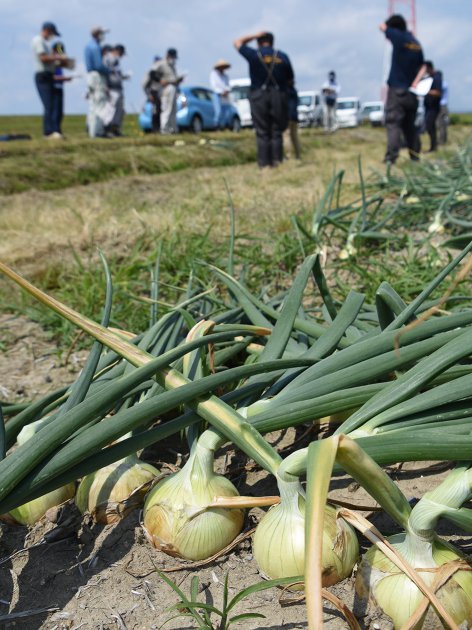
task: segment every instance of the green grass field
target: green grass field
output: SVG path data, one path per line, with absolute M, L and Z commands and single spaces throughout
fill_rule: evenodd
M 0 133 L 31 133 L 33 141 L 0 142 L 0 258 L 42 287 L 87 315 L 98 317 L 104 292 L 103 277 L 97 254 L 98 247 L 106 254 L 115 282 L 114 324 L 137 331 L 148 316 L 148 306 L 142 301 L 149 293 L 150 272 L 160 251 L 160 297 L 164 303 L 175 303 L 186 287 L 189 275 L 204 289 L 214 286 L 214 279 L 200 260 L 226 268 L 229 256 L 231 206 L 235 216 L 235 270 L 252 289 L 274 292 L 288 285 L 304 254 L 320 248 L 334 294 L 342 298 L 351 289 L 364 290 L 372 301 L 379 282 L 388 279 L 407 300 L 419 292 L 450 254 L 415 221 L 424 222 L 424 211 L 416 209 L 410 224 L 399 230 L 395 241 L 367 241 L 351 259 L 339 259 L 349 224 L 329 230 L 318 244 L 297 228 L 293 220 L 309 231 L 313 214 L 335 172 L 345 171 L 338 202 L 345 205 L 361 198 L 360 161 L 364 186 L 369 195 L 376 190 L 388 200 L 398 197 L 398 191 L 385 186 L 382 159 L 385 146 L 385 130 L 366 127 L 340 131 L 327 137 L 320 129 L 301 130 L 303 157 L 302 162 L 287 161 L 278 170 L 260 172 L 255 164 L 255 139 L 252 131 L 180 135 L 176 137 L 157 137 L 139 134 L 134 116 L 126 118 L 125 137 L 114 140 L 89 140 L 85 134 L 83 116 L 67 116 L 64 127 L 67 140 L 52 142 L 40 138 L 40 117 L 0 117 Z M 69 327 L 37 307 L 7 282 L 0 278 L 0 297 L 3 310 L 20 310 L 40 319 L 54 334 L 71 334 Z M 393 173 L 410 178 L 436 160 L 446 160 L 471 136 L 467 126 L 460 124 L 450 127 L 450 144 L 435 157 L 428 156 L 415 172 L 404 155 Z M 426 214 L 430 221 L 435 209 L 433 204 Z

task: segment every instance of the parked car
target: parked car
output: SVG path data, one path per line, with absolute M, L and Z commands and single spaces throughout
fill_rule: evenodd
M 179 129 L 190 129 L 195 133 L 199 133 L 204 130 L 215 129 L 215 104 L 216 95 L 211 89 L 196 86 L 180 87 L 179 95 L 177 99 L 177 124 Z M 236 132 L 240 131 L 241 127 L 241 119 L 235 106 L 230 103 L 230 109 L 227 116 L 226 127 Z
M 252 119 L 249 99 L 250 83 L 250 79 L 230 79 L 231 94 L 231 98 L 238 112 L 242 127 L 252 127 Z
M 319 126 L 322 124 L 323 116 L 320 93 L 315 91 L 300 91 L 298 94 L 298 104 L 297 108 L 299 125 L 301 127 L 308 127 Z
M 207 88 L 196 86 L 186 86 L 180 88 L 177 100 L 177 123 L 179 130 L 190 130 L 196 133 L 206 130 L 212 130 L 216 128 L 215 119 L 215 104 L 216 94 L 211 90 Z M 152 103 L 146 103 L 139 117 L 139 123 L 142 130 L 149 131 L 152 129 Z M 235 106 L 231 104 L 226 123 L 227 128 L 236 132 L 240 130 L 241 126 L 240 118 L 237 110 Z
M 336 106 L 336 113 L 337 123 L 339 127 L 355 127 L 359 125 L 361 120 L 361 105 L 358 97 L 343 97 L 337 99 Z
M 139 125 L 140 129 L 146 133 L 152 132 L 152 130 L 153 103 L 146 101 L 139 115 L 138 120 Z
M 373 126 L 380 126 L 384 124 L 384 103 L 381 101 L 374 101 L 370 102 L 364 102 L 361 112 L 361 120 L 369 123 Z

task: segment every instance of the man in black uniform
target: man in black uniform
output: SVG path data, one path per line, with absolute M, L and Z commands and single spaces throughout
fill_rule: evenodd
M 393 48 L 391 68 L 387 82 L 389 87 L 386 105 L 385 120 L 387 135 L 387 149 L 384 162 L 393 164 L 397 159 L 402 142 L 402 132 L 408 147 L 411 159 L 417 160 L 419 144 L 417 131 L 415 127 L 415 119 L 418 105 L 417 96 L 408 88 L 415 87 L 423 64 L 423 52 L 420 44 L 412 34 L 407 31 L 405 19 L 400 15 L 392 15 L 385 23 L 381 24 L 379 28 L 392 43 Z
M 250 99 L 252 119 L 256 133 L 258 162 L 260 167 L 271 167 L 276 166 L 283 161 L 283 131 L 288 127 L 288 87 L 294 84 L 294 75 L 290 61 L 287 55 L 273 47 L 274 36 L 267 32 L 261 32 L 253 35 L 248 35 L 235 40 L 233 45 L 248 62 L 251 82 Z M 258 49 L 251 48 L 247 45 L 253 39 L 257 40 Z
M 425 115 L 425 122 L 426 130 L 430 138 L 430 152 L 437 150 L 437 134 L 436 123 L 439 115 L 442 92 L 442 73 L 434 69 L 433 61 L 425 61 L 424 65 L 427 75 L 434 80 L 433 81 L 430 90 L 424 99 Z

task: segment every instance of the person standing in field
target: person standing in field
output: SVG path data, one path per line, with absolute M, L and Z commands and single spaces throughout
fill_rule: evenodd
M 101 46 L 105 36 L 107 29 L 98 26 L 91 29 L 91 39 L 88 43 L 85 49 L 85 64 L 87 72 L 88 100 L 89 110 L 87 118 L 87 124 L 89 136 L 93 138 L 106 136 L 105 128 L 106 124 L 103 118 L 103 113 L 107 108 L 109 101 L 109 94 L 107 84 L 110 69 L 104 64 Z
M 54 74 L 56 67 L 61 66 L 66 64 L 68 60 L 64 54 L 55 53 L 50 47 L 49 42 L 52 38 L 60 35 L 54 23 L 50 22 L 44 22 L 40 33 L 33 38 L 31 45 L 33 51 L 35 63 L 35 84 L 44 109 L 43 120 L 43 134 L 45 138 L 52 139 L 62 139 L 62 135 L 60 129 L 54 117 L 54 113 L 57 109 L 56 102 L 58 95 L 54 87 Z
M 326 132 L 333 132 L 337 130 L 336 113 L 336 108 L 337 98 L 340 92 L 340 87 L 336 79 L 336 75 L 334 71 L 330 71 L 328 75 L 328 80 L 322 85 L 323 109 L 323 124 Z
M 290 85 L 288 91 L 288 126 L 283 135 L 284 153 L 285 158 L 289 159 L 292 155 L 291 149 L 296 160 L 301 160 L 301 150 L 300 141 L 298 133 L 298 94 L 294 85 Z
M 387 147 L 384 162 L 388 164 L 394 164 L 398 157 L 404 136 L 412 160 L 419 160 L 417 151 L 419 144 L 417 138 L 418 134 L 415 125 L 415 119 L 418 106 L 417 96 L 409 89 L 416 86 L 420 77 L 420 72 L 423 65 L 423 53 L 421 45 L 411 32 L 407 31 L 406 22 L 402 15 L 396 14 L 391 16 L 383 23 L 379 27 L 393 46 L 391 67 L 387 82 L 388 86 L 388 92 L 385 111 L 385 123 L 387 134 Z
M 177 133 L 176 111 L 177 91 L 178 87 L 183 80 L 183 76 L 178 75 L 176 67 L 176 61 L 178 57 L 176 48 L 168 48 L 165 59 L 157 61 L 152 67 L 154 80 L 160 85 L 160 134 L 172 134 Z
M 62 123 L 64 112 L 64 84 L 72 79 L 71 77 L 65 75 L 62 66 L 56 66 L 53 79 L 53 88 L 54 92 L 53 105 L 53 110 L 52 114 L 54 127 L 62 136 Z M 65 48 L 63 43 L 58 41 L 53 45 L 52 50 L 54 54 L 65 56 Z
M 448 108 L 449 100 L 449 89 L 448 84 L 443 78 L 442 85 L 442 93 L 440 103 L 440 109 L 439 114 L 437 119 L 438 135 L 438 144 L 447 144 L 447 131 L 449 123 L 449 112 Z
M 214 102 L 215 116 L 215 127 L 219 129 L 225 129 L 228 123 L 228 112 L 230 108 L 230 87 L 229 78 L 226 72 L 231 66 L 226 60 L 220 59 L 214 66 L 209 78 L 211 88 L 215 94 Z
M 234 45 L 238 52 L 248 61 L 251 84 L 249 97 L 253 122 L 256 134 L 258 166 L 262 168 L 278 166 L 283 160 L 283 133 L 288 125 L 288 87 L 294 84 L 294 74 L 289 57 L 283 52 L 274 48 L 274 37 L 272 33 L 262 31 L 255 34 L 247 35 L 234 40 Z M 257 49 L 247 46 L 253 40 L 257 41 Z
M 124 74 L 121 69 L 120 60 L 126 53 L 125 47 L 121 44 L 114 45 L 116 46 L 111 46 L 109 51 L 103 55 L 103 59 L 105 66 L 109 68 L 110 72 L 108 76 L 107 83 L 109 94 L 110 103 L 113 109 L 113 116 L 107 130 L 114 136 L 122 136 L 122 126 L 125 112 L 124 107 L 124 99 L 123 80 L 127 79 L 128 75 Z
M 152 105 L 152 133 L 160 133 L 161 95 L 162 87 L 160 81 L 160 77 L 156 70 L 157 63 L 161 61 L 163 57 L 156 55 L 152 66 L 148 72 L 147 72 L 142 84 L 147 99 Z
M 440 112 L 440 104 L 442 93 L 442 76 L 440 72 L 435 69 L 432 61 L 425 61 L 424 65 L 427 74 L 433 81 L 430 90 L 424 99 L 425 115 L 425 124 L 426 130 L 430 138 L 430 147 L 429 152 L 437 151 L 437 130 L 436 126 L 438 117 Z

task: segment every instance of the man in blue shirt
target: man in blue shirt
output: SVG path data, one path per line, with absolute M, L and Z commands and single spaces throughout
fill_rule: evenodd
M 101 44 L 107 31 L 102 27 L 95 27 L 90 30 L 92 38 L 87 45 L 84 52 L 87 76 L 89 112 L 87 118 L 87 126 L 90 137 L 104 137 L 106 123 L 104 119 L 108 106 L 109 97 L 107 86 L 107 80 L 110 70 L 103 62 Z
M 243 57 L 248 61 L 251 84 L 249 100 L 250 100 L 252 118 L 256 134 L 258 163 L 260 167 L 273 167 L 281 163 L 283 159 L 283 131 L 288 127 L 288 90 L 294 83 L 294 74 L 288 55 L 273 48 L 273 34 L 263 31 L 256 34 L 244 36 L 234 41 L 234 46 Z M 255 39 L 257 43 L 258 49 L 251 48 L 246 44 Z
M 387 149 L 384 161 L 388 164 L 393 164 L 398 157 L 402 142 L 402 133 L 405 139 L 412 160 L 417 160 L 419 144 L 418 134 L 415 125 L 415 120 L 418 104 L 416 95 L 410 91 L 410 87 L 414 86 L 423 64 L 423 52 L 420 44 L 412 34 L 407 31 L 405 19 L 400 15 L 396 14 L 391 16 L 385 23 L 381 24 L 379 28 L 391 42 L 393 46 L 391 68 L 387 82 L 388 86 L 388 93 L 385 111 L 385 120 L 387 135 Z

